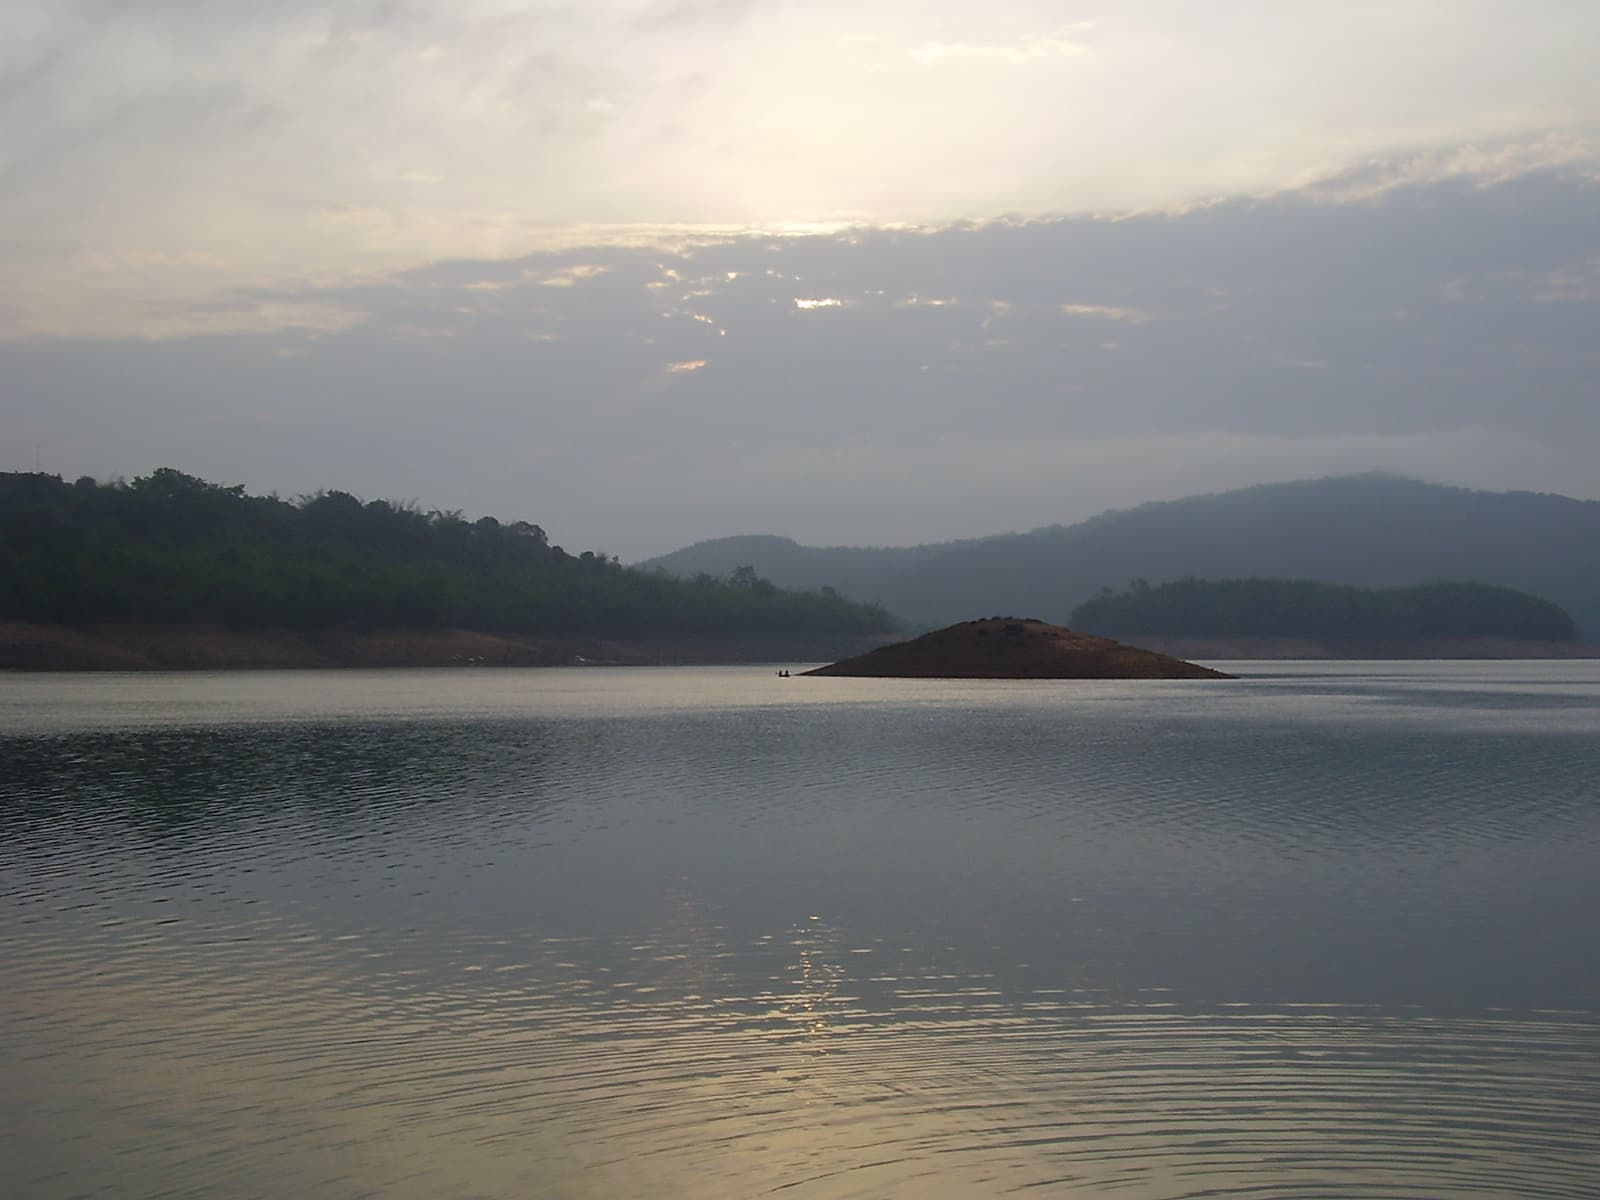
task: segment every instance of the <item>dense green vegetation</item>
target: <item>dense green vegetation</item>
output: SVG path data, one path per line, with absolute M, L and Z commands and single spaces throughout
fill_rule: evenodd
M 1368 589 L 1312 582 L 1263 579 L 1209 581 L 1186 579 L 1155 587 L 1138 580 L 1128 592 L 1104 595 L 1075 607 L 1069 621 L 1074 628 L 1111 637 L 1290 637 L 1335 640 L 1407 641 L 1440 638 L 1489 638 L 1549 641 L 1576 641 L 1577 633 L 1571 617 L 1553 603 L 1510 589 L 1474 583 L 1440 583 L 1395 589 Z
M 894 625 L 881 606 L 853 603 L 829 592 L 784 592 L 745 566 L 720 579 L 705 574 L 689 580 L 628 568 L 600 553 L 568 555 L 533 524 L 464 517 L 330 490 L 290 503 L 164 469 L 130 482 L 99 483 L 34 473 L 0 474 L 0 617 L 44 623 L 223 623 L 238 627 L 343 628 L 459 628 L 526 633 L 757 632 L 875 632 Z

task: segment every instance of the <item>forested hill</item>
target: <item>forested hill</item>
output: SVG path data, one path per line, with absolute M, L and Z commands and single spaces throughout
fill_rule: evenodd
M 687 580 L 629 568 L 592 551 L 573 556 L 550 544 L 538 525 L 445 513 L 330 491 L 294 502 L 245 494 L 242 487 L 216 485 L 168 468 L 129 482 L 66 481 L 39 473 L 0 474 L 0 618 L 37 623 L 139 622 L 169 624 L 216 623 L 238 627 L 466 629 L 524 633 L 870 633 L 892 629 L 894 620 L 881 608 L 823 593 L 780 590 L 748 568 Z
M 1375 642 L 1486 638 L 1519 641 L 1575 641 L 1578 633 L 1570 616 L 1553 603 L 1510 589 L 1472 583 L 1443 583 L 1398 589 L 1367 589 L 1302 581 L 1263 579 L 1210 581 L 1187 579 L 1153 587 L 1141 582 L 1125 593 L 1104 595 L 1074 608 L 1069 621 L 1074 629 L 1113 638 L 1297 638 Z
M 1078 524 L 905 550 L 817 549 L 777 538 L 710 541 L 652 561 L 676 572 L 727 570 L 731 553 L 783 587 L 832 585 L 854 598 L 878 601 L 902 617 L 934 627 L 998 612 L 1025 612 L 1062 624 L 1075 606 L 1140 577 L 1154 584 L 1185 578 L 1290 578 L 1373 588 L 1413 586 L 1440 580 L 1468 580 L 1526 591 L 1560 605 L 1575 618 L 1583 638 L 1600 643 L 1600 503 L 1547 494 L 1475 491 L 1383 475 L 1361 475 L 1257 486 L 1106 513 Z

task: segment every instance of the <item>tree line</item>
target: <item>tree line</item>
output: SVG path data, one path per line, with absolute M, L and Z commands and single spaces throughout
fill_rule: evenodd
M 540 526 L 524 521 L 466 520 L 459 512 L 423 511 L 413 504 L 361 499 L 342 491 L 324 491 L 292 501 L 256 495 L 165 468 L 129 481 L 75 480 L 39 473 L 0 473 L 0 617 L 42 623 L 218 623 L 238 627 L 335 628 L 457 628 L 535 634 L 549 633 L 878 632 L 894 628 L 894 620 L 879 605 L 850 602 L 829 591 L 783 591 L 747 570 L 686 580 L 624 567 L 613 557 L 588 551 L 574 555 L 550 543 Z
M 1238 579 L 1211 581 L 1188 578 L 1154 587 L 1139 579 L 1119 595 L 1108 590 L 1075 608 L 1069 619 L 1073 628 L 1110 637 L 1285 637 L 1395 641 L 1443 638 L 1490 638 L 1545 641 L 1576 641 L 1578 632 L 1571 617 L 1556 604 L 1513 589 L 1470 582 L 1443 582 L 1403 588 L 1375 589 L 1283 579 Z

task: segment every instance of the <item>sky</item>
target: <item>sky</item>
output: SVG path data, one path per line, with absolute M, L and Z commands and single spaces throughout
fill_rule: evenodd
M 1354 0 L 1316 7 L 1255 0 L 1026 0 L 983 6 L 939 0 L 584 0 L 580 3 L 377 0 L 11 0 L 0 8 L 0 469 L 129 479 L 162 466 L 291 498 L 323 488 L 541 524 L 557 544 L 638 559 L 712 536 L 773 532 L 817 544 L 910 544 L 1071 522 L 1114 507 L 1267 481 L 1380 469 L 1472 487 L 1600 496 L 1600 10 L 1591 0 Z

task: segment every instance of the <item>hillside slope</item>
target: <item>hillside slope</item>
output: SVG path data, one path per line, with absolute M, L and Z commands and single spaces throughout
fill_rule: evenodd
M 1137 578 L 1156 584 L 1183 578 L 1279 577 L 1370 587 L 1401 587 L 1446 580 L 1492 584 L 1531 593 L 1566 608 L 1586 641 L 1600 638 L 1600 502 L 1524 492 L 1497 493 L 1436 485 L 1385 475 L 1359 475 L 1253 487 L 1110 512 L 1080 523 L 963 542 L 887 550 L 805 548 L 783 538 L 741 538 L 702 543 L 651 562 L 677 574 L 690 561 L 695 570 L 721 575 L 742 564 L 787 587 L 834 587 L 851 598 L 876 601 L 908 620 L 931 626 L 1007 611 L 1038 612 L 1045 620 L 1064 621 L 1073 608 L 1109 588 L 1123 588 Z
M 592 551 L 570 556 L 532 523 L 463 516 L 329 491 L 293 502 L 216 484 L 165 468 L 130 482 L 67 481 L 39 473 L 0 473 L 0 618 L 33 625 L 223 626 L 232 629 L 458 629 L 538 635 L 741 634 L 871 634 L 894 628 L 888 613 L 829 594 L 783 590 L 747 570 L 726 579 L 683 580 L 631 569 Z

